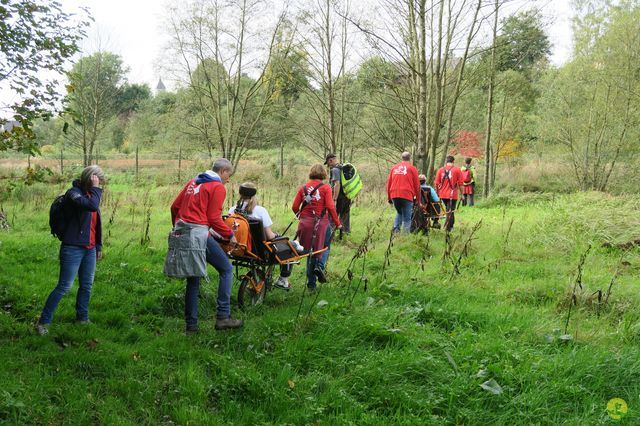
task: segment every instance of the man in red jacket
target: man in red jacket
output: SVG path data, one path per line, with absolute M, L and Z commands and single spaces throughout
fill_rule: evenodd
M 212 169 L 200 174 L 186 184 L 171 206 L 172 223 L 174 224 L 179 220 L 192 224 L 206 225 L 222 238 L 235 242 L 233 232 L 224 222 L 221 215 L 226 195 L 225 186 L 233 172 L 233 167 L 229 160 L 223 158 L 216 160 L 213 164 Z M 243 321 L 230 318 L 230 300 L 233 276 L 233 269 L 227 255 L 216 240 L 210 234 L 207 240 L 206 259 L 219 273 L 219 280 L 216 321 L 215 328 L 219 330 L 242 327 Z M 185 310 L 186 330 L 188 334 L 198 332 L 198 302 L 200 277 L 188 277 L 185 297 Z
M 445 228 L 448 233 L 452 230 L 455 222 L 455 218 L 454 214 L 461 189 L 463 185 L 462 171 L 453 164 L 455 160 L 453 156 L 447 156 L 445 166 L 439 169 L 435 178 L 434 185 L 438 192 L 439 197 L 445 206 L 446 212 L 446 217 Z
M 397 213 L 394 222 L 393 231 L 400 232 L 401 225 L 406 233 L 410 232 L 413 207 L 414 201 L 419 200 L 420 192 L 420 186 L 417 168 L 411 164 L 411 154 L 408 152 L 403 152 L 401 157 L 402 161 L 393 166 L 390 172 L 387 182 L 387 190 L 388 202 L 394 206 Z

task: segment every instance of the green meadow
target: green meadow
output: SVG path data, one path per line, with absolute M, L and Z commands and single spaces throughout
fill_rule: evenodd
M 272 289 L 262 305 L 240 310 L 234 305 L 232 314 L 245 320 L 244 329 L 224 333 L 213 330 L 218 276 L 210 266 L 211 282 L 202 285 L 200 301 L 201 332 L 194 336 L 184 336 L 184 283 L 163 277 L 162 268 L 170 223 L 169 206 L 181 187 L 173 171 L 148 171 L 136 177 L 128 171 L 111 172 L 102 203 L 104 258 L 98 265 L 90 308 L 91 325 L 74 325 L 75 287 L 60 303 L 48 336 L 36 335 L 33 325 L 57 279 L 59 242 L 48 232 L 48 208 L 53 199 L 68 183 L 5 186 L 1 202 L 11 228 L 0 234 L 0 424 L 125 424 L 198 425 L 202 424 L 393 425 L 630 424 L 640 424 L 640 365 L 639 248 L 624 243 L 638 238 L 640 202 L 635 198 L 585 192 L 565 194 L 504 192 L 458 212 L 456 227 L 448 240 L 439 229 L 426 235 L 389 236 L 394 214 L 384 195 L 384 171 L 374 177 L 373 166 L 352 212 L 352 235 L 332 246 L 328 282 L 313 295 L 304 291 L 304 265 L 294 267 L 292 292 Z M 279 181 L 244 166 L 228 187 L 229 206 L 240 181 L 255 180 L 259 185 L 259 197 L 274 219 L 276 231 L 282 231 L 293 218 L 289 208 L 298 184 L 304 181 L 306 166 L 298 174 Z M 629 412 L 617 423 L 607 413 L 607 402 L 613 398 L 625 399 Z M 237 280 L 232 301 L 237 301 Z

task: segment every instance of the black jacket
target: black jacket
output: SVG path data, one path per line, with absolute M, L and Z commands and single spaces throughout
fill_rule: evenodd
M 101 216 L 99 206 L 102 194 L 102 189 L 93 187 L 89 190 L 90 196 L 83 192 L 79 185 L 79 181 L 75 180 L 71 189 L 68 190 L 65 195 L 68 222 L 64 234 L 62 242 L 70 245 L 85 246 L 89 245 L 90 236 L 91 216 L 91 212 L 97 212 L 97 219 L 95 235 L 96 251 L 102 251 L 102 237 Z

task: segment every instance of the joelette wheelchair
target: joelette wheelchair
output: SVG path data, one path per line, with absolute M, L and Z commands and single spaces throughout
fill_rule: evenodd
M 323 252 L 327 248 L 314 252 L 307 250 L 299 253 L 288 237 L 281 236 L 271 240 L 266 240 L 262 221 L 250 218 L 244 217 L 249 226 L 249 236 L 250 240 L 244 243 L 240 242 L 234 244 L 228 243 L 221 243 L 222 247 L 229 256 L 231 261 L 235 268 L 235 277 L 240 283 L 237 300 L 240 308 L 260 304 L 264 301 L 265 293 L 273 288 L 273 272 L 274 266 L 284 266 L 298 264 L 300 260 L 312 255 Z M 246 269 L 246 273 L 240 274 L 240 268 Z

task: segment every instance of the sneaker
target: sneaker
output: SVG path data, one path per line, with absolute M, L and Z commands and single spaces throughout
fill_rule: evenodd
M 288 278 L 283 277 L 279 277 L 275 284 L 273 285 L 276 287 L 288 291 L 292 288 L 291 287 L 288 281 Z
M 226 317 L 228 318 L 216 318 L 215 329 L 218 330 L 233 329 L 240 328 L 244 325 L 242 320 L 233 319 L 230 317 Z
M 318 267 L 317 266 L 314 270 L 314 274 L 315 274 L 317 278 L 320 283 L 325 283 L 327 282 L 327 278 L 325 273 L 323 269 Z
M 198 334 L 199 332 L 199 328 L 196 326 L 192 327 L 186 327 L 185 332 L 186 336 Z
M 49 325 L 47 324 L 36 323 L 36 329 L 37 333 L 41 336 L 47 335 L 49 331 L 48 329 Z
M 292 244 L 298 253 L 300 253 L 304 252 L 304 247 L 296 240 L 291 241 Z
M 87 325 L 92 324 L 90 320 L 86 319 L 88 320 L 77 320 L 74 322 L 78 325 Z

